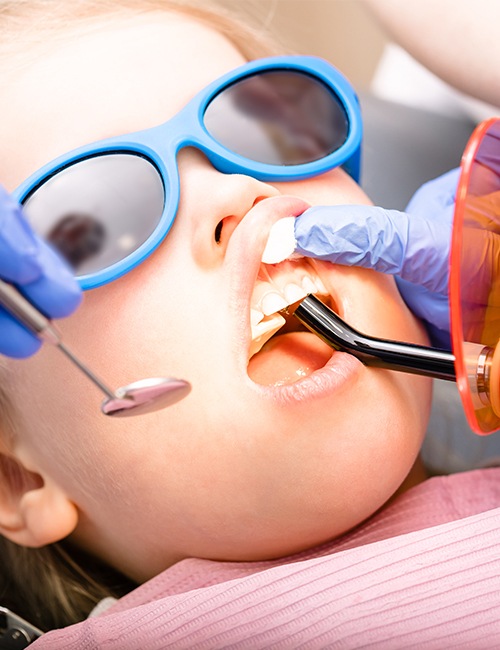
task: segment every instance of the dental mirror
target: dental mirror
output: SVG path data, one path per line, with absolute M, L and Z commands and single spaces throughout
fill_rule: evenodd
M 107 396 L 101 405 L 102 413 L 109 416 L 118 416 L 141 415 L 162 409 L 175 403 L 185 397 L 191 389 L 190 383 L 180 379 L 162 377 L 139 380 L 113 391 L 105 384 L 65 346 L 58 331 L 49 320 L 30 303 L 14 286 L 0 280 L 0 304 L 19 321 L 40 339 L 57 346 L 76 367 L 81 371 Z
M 161 377 L 139 380 L 116 390 L 114 397 L 109 397 L 101 404 L 101 410 L 105 415 L 118 416 L 138 415 L 160 410 L 180 400 L 190 392 L 190 385 L 186 381 L 177 379 Z

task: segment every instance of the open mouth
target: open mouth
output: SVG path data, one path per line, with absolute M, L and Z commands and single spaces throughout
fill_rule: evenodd
M 309 262 L 303 259 L 298 261 L 287 260 L 279 264 L 273 265 L 261 264 L 251 301 L 251 340 L 249 351 L 248 374 L 254 382 L 265 385 L 278 385 L 291 384 L 311 374 L 325 365 L 333 354 L 333 350 L 326 344 L 308 330 L 292 315 L 288 316 L 283 310 L 312 293 L 333 307 L 332 300 L 323 283 Z

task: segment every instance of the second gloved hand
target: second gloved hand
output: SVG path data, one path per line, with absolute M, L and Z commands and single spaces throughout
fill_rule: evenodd
M 68 266 L 51 248 L 34 233 L 23 215 L 19 206 L 0 186 L 0 279 L 15 285 L 35 306 L 49 318 L 58 318 L 69 315 L 77 308 L 81 300 L 81 291 Z M 28 357 L 36 352 L 41 345 L 40 341 L 20 324 L 8 313 L 0 307 L 0 354 L 18 358 Z
M 450 331 L 448 295 L 449 259 L 455 193 L 459 175 L 458 168 L 422 186 L 409 203 L 407 212 L 360 205 L 316 206 L 307 210 L 293 221 L 296 254 L 350 266 L 359 266 L 394 275 L 403 298 L 415 315 L 424 320 L 433 346 L 450 350 Z

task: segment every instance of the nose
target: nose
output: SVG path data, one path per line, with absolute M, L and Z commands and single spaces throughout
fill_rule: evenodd
M 184 149 L 179 153 L 178 162 L 180 181 L 180 201 L 176 222 L 189 229 L 189 233 L 193 256 L 196 262 L 203 267 L 213 267 L 222 262 L 227 244 L 234 230 L 251 208 L 261 200 L 278 195 L 279 191 L 272 186 L 249 176 L 238 174 L 227 174 L 216 170 L 202 153 L 194 149 Z

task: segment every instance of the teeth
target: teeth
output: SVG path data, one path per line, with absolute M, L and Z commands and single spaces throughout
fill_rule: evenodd
M 287 321 L 277 312 L 301 300 L 309 293 L 318 294 L 328 294 L 327 290 L 312 268 L 308 269 L 304 264 L 293 261 L 285 261 L 278 265 L 267 266 L 261 265 L 257 281 L 252 294 L 250 316 L 252 340 L 250 348 L 250 356 L 256 354 L 262 347 L 283 325 Z
M 250 319 L 252 327 L 256 325 L 261 321 L 263 320 L 264 316 L 264 314 L 260 311 L 256 309 L 251 309 Z
M 276 313 L 271 316 L 267 316 L 264 320 L 252 327 L 252 339 L 249 352 L 250 357 L 259 352 L 263 346 L 285 323 L 285 319 L 279 314 Z
M 302 286 L 307 293 L 314 293 L 318 291 L 318 290 L 314 281 L 308 276 L 304 276 L 302 280 Z
M 287 306 L 304 298 L 305 298 L 308 292 L 304 288 L 297 285 L 298 284 L 290 283 L 285 286 L 284 291 L 285 297 L 287 302 Z
M 269 316 L 288 306 L 289 304 L 285 298 L 280 294 L 276 292 L 270 292 L 263 297 L 261 303 L 261 308 L 264 315 Z
M 315 278 L 315 282 L 317 289 L 315 290 L 319 293 L 324 294 L 328 294 L 327 290 L 322 281 L 317 275 Z

